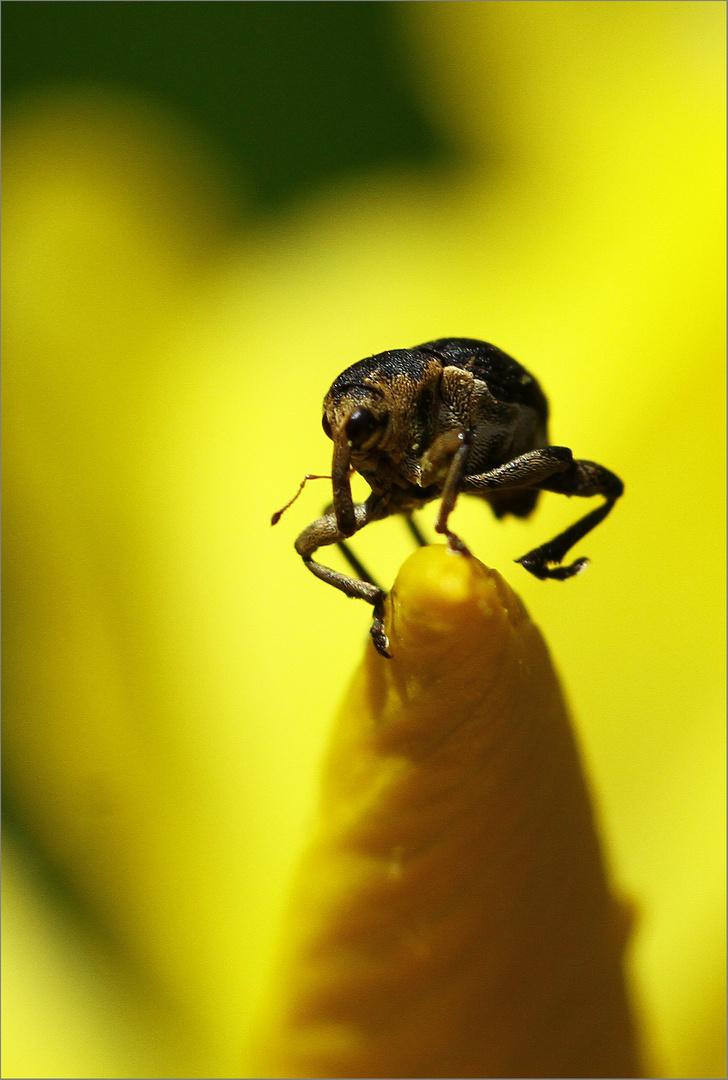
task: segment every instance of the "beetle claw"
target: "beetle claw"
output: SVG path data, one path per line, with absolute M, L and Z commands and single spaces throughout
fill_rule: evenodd
M 375 615 L 370 631 L 373 643 L 378 653 L 385 658 L 391 658 L 391 654 L 387 651 L 389 646 L 389 640 L 385 631 L 383 622 L 380 617 Z
M 448 532 L 447 535 L 448 542 L 447 546 L 449 551 L 469 557 L 471 554 L 468 548 L 465 544 L 456 534 Z

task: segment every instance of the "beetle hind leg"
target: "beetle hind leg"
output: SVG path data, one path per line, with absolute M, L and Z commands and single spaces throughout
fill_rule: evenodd
M 616 475 L 596 463 L 576 460 L 566 471 L 542 481 L 537 487 L 556 493 L 586 497 L 598 494 L 604 495 L 606 500 L 603 505 L 590 512 L 550 541 L 531 551 L 515 561 L 539 579 L 567 580 L 584 570 L 589 560 L 582 558 L 567 566 L 557 566 L 573 546 L 606 518 L 624 489 L 622 482 Z
M 428 545 L 428 541 L 420 529 L 419 525 L 415 521 L 411 514 L 405 514 L 405 520 L 406 524 L 412 536 L 418 545 L 419 546 L 423 547 Z

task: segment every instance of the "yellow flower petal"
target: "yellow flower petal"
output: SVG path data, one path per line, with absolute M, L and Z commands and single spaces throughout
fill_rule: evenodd
M 420 549 L 405 562 L 388 603 L 387 626 L 393 659 L 385 661 L 370 645 L 340 711 L 325 770 L 318 831 L 303 861 L 293 894 L 263 1075 L 409 1077 L 416 1076 L 638 1076 L 639 1069 L 622 968 L 625 918 L 608 885 L 583 772 L 561 691 L 542 637 L 505 581 L 480 563 L 439 546 Z

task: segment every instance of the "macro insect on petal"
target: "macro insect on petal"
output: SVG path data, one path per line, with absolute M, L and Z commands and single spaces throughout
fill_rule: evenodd
M 522 556 L 518 562 L 538 578 L 564 580 L 582 571 L 588 561 L 583 557 L 566 566 L 559 565 L 571 548 L 605 518 L 623 491 L 621 479 L 598 463 L 574 459 L 571 449 L 548 443 L 548 403 L 537 381 L 518 362 L 493 345 L 475 339 L 444 338 L 409 349 L 388 351 L 359 361 L 340 374 L 324 399 L 323 428 L 333 443 L 332 480 L 333 502 L 323 515 L 302 531 L 294 546 L 312 573 L 352 597 L 363 599 L 375 607 L 371 636 L 380 654 L 389 656 L 381 610 L 386 593 L 371 579 L 344 541 L 369 523 L 396 514 L 403 514 L 418 542 L 425 543 L 410 514 L 433 500 L 441 499 L 435 527 L 452 549 L 468 555 L 466 545 L 447 525 L 460 492 L 487 500 L 496 517 L 530 515 L 542 491 L 585 497 L 603 495 L 605 502 L 548 542 Z M 358 577 L 343 574 L 313 560 L 318 548 L 338 543 Z M 349 476 L 355 470 L 367 481 L 372 493 L 364 503 L 353 503 Z

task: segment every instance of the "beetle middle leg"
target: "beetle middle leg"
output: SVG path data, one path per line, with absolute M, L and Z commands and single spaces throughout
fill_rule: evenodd
M 563 447 L 546 447 L 530 451 L 482 474 L 466 475 L 466 471 L 471 442 L 471 433 L 462 431 L 458 434 L 461 444 L 452 458 L 443 490 L 440 509 L 435 526 L 436 531 L 446 535 L 451 549 L 469 554 L 467 547 L 448 527 L 448 518 L 454 508 L 459 491 L 485 496 L 491 491 L 513 488 L 530 489 L 549 478 L 570 468 L 573 463 L 572 451 Z
M 348 535 L 339 528 L 333 508 L 306 528 L 296 540 L 295 548 L 308 568 L 314 575 L 343 592 L 350 597 L 364 600 L 374 606 L 374 618 L 371 633 L 376 648 L 383 656 L 388 656 L 387 648 L 388 642 L 383 623 L 383 603 L 387 593 L 371 581 L 354 578 L 314 561 L 312 556 L 320 547 L 342 543 Z M 372 494 L 365 503 L 352 506 L 356 532 L 370 523 L 388 516 L 388 512 L 381 500 Z M 356 573 L 364 569 L 353 554 L 349 553 Z
M 443 453 L 447 452 L 446 438 L 451 444 L 455 438 L 459 444 L 451 459 L 442 493 L 440 507 L 434 528 L 437 532 L 446 536 L 450 550 L 466 555 L 470 554 L 468 549 L 459 537 L 448 528 L 449 515 L 453 511 L 464 477 L 471 444 L 471 437 L 469 432 L 460 430 L 455 432 L 448 432 L 443 440 Z
M 404 515 L 405 522 L 412 536 L 418 545 L 422 547 L 427 546 L 428 541 L 410 513 Z

